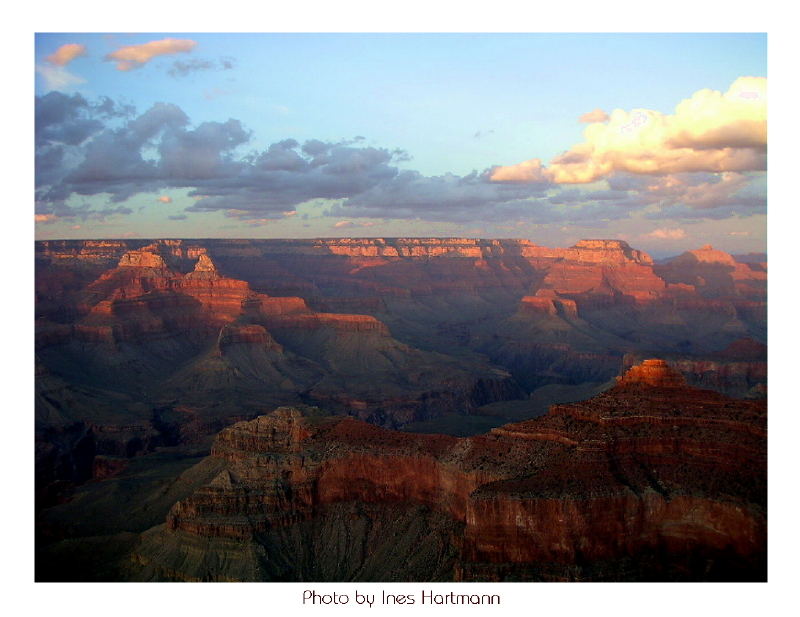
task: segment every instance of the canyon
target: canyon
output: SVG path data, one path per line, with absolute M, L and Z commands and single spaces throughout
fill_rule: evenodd
M 457 238 L 347 238 L 308 240 L 65 240 L 36 242 L 36 471 L 38 580 L 126 580 L 760 580 L 765 577 L 766 511 L 767 257 L 733 256 L 708 246 L 660 262 L 620 240 L 583 240 L 568 248 L 541 247 L 528 241 Z M 100 543 L 99 557 L 86 554 Z

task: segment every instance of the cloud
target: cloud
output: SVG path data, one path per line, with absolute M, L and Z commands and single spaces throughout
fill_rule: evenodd
M 168 196 L 161 196 L 159 197 L 158 197 L 157 201 L 167 204 L 172 203 L 172 198 Z
M 225 212 L 225 217 L 237 219 L 242 223 L 252 226 L 261 226 L 276 222 L 275 219 L 267 217 L 258 217 L 253 215 L 253 213 L 246 211 L 234 209 L 230 209 Z
M 631 211 L 623 201 L 589 199 L 583 194 L 577 193 L 574 199 L 560 199 L 558 195 L 551 195 L 553 185 L 542 184 L 496 183 L 489 181 L 487 174 L 474 173 L 463 176 L 448 174 L 431 177 L 407 170 L 400 172 L 397 176 L 370 189 L 333 205 L 330 210 L 329 215 L 350 219 L 354 217 L 415 220 L 462 223 L 476 221 L 503 221 L 524 219 L 532 223 L 545 224 L 555 222 L 580 222 L 592 226 L 605 226 L 609 221 L 629 217 Z M 633 203 L 638 209 L 644 205 Z
M 91 105 L 81 94 L 75 94 L 71 96 L 58 92 L 51 92 L 36 99 L 35 116 L 35 142 L 37 147 L 52 145 L 74 146 L 82 143 L 93 134 L 99 132 L 104 128 L 104 124 L 100 119 L 105 115 L 113 114 L 113 103 L 104 111 L 103 105 Z
M 75 156 L 77 164 L 67 165 L 65 159 L 55 160 L 49 165 L 58 169 L 60 173 L 37 174 L 37 196 L 46 200 L 66 199 L 70 194 L 91 195 L 109 192 L 113 201 L 121 201 L 137 193 L 149 191 L 155 192 L 168 187 L 196 187 L 204 181 L 216 180 L 224 184 L 226 178 L 236 174 L 245 164 L 231 161 L 230 151 L 249 140 L 250 135 L 236 119 L 222 123 L 205 122 L 193 129 L 188 128 L 188 118 L 178 106 L 162 103 L 158 103 L 142 114 L 115 128 L 107 126 L 93 135 Z M 153 150 L 159 155 L 153 159 Z
M 35 115 L 35 155 L 36 193 L 38 199 L 43 199 L 46 192 L 42 187 L 59 187 L 70 170 L 85 156 L 86 144 L 96 135 L 102 132 L 109 122 L 115 122 L 131 114 L 131 108 L 118 105 L 106 97 L 96 102 L 89 102 L 79 94 L 68 95 L 54 91 L 36 98 Z
M 685 230 L 681 228 L 659 228 L 661 229 L 656 229 L 651 232 L 643 235 L 647 238 L 670 240 L 676 240 L 685 238 L 686 234 Z
M 657 175 L 618 171 L 587 187 L 552 183 L 550 170 L 537 161 L 518 167 L 516 181 L 494 181 L 498 168 L 462 175 L 448 173 L 432 177 L 397 165 L 410 157 L 402 150 L 365 146 L 363 138 L 337 141 L 283 139 L 258 150 L 244 151 L 252 135 L 237 119 L 194 125 L 180 107 L 160 102 L 139 114 L 106 98 L 92 103 L 80 96 L 52 92 L 36 99 L 36 212 L 80 219 L 126 214 L 122 202 L 137 194 L 156 193 L 145 198 L 169 204 L 165 192 L 180 188 L 195 202 L 181 214 L 217 212 L 250 225 L 261 225 L 295 215 L 299 205 L 321 199 L 327 215 L 353 222 L 363 219 L 396 219 L 458 223 L 486 221 L 526 221 L 532 224 L 577 224 L 596 227 L 637 214 L 647 219 L 675 221 L 750 215 L 765 209 L 765 174 L 761 172 L 686 172 Z M 109 203 L 104 209 L 73 205 L 76 196 L 101 196 Z
M 597 108 L 592 111 L 584 114 L 579 117 L 579 122 L 584 123 L 603 123 L 608 121 L 610 117 L 606 112 L 599 108 Z
M 472 173 L 465 176 L 446 174 L 439 176 L 426 176 L 415 171 L 405 170 L 371 188 L 352 196 L 344 202 L 333 206 L 330 213 L 335 216 L 354 217 L 417 219 L 444 221 L 486 220 L 496 216 L 498 207 L 522 212 L 529 206 L 522 203 L 525 199 L 544 196 L 548 187 L 544 185 L 518 185 L 491 183 L 485 174 Z
M 634 199 L 657 208 L 646 213 L 646 218 L 680 218 L 690 220 L 698 220 L 703 218 L 718 219 L 734 216 L 745 216 L 766 212 L 766 197 L 765 174 L 759 172 L 746 174 L 742 173 L 728 172 L 718 174 L 703 172 L 695 172 L 648 178 L 648 182 L 638 188 Z
M 169 221 L 170 220 L 184 220 L 188 218 L 188 216 L 184 214 L 178 214 L 176 215 L 172 215 L 168 216 Z
M 218 60 L 213 60 L 197 58 L 192 58 L 186 61 L 178 60 L 174 61 L 167 73 L 171 76 L 177 78 L 185 77 L 193 73 L 214 70 L 229 70 L 234 68 L 235 62 L 232 58 L 221 58 Z
M 34 219 L 36 223 L 49 223 L 53 222 L 58 218 L 53 214 L 35 214 Z
M 333 224 L 331 227 L 337 229 L 350 228 L 357 227 L 366 228 L 375 226 L 376 222 L 370 221 L 356 222 L 348 220 L 342 220 Z
M 700 90 L 677 105 L 673 114 L 667 115 L 653 110 L 635 109 L 629 112 L 619 109 L 612 112 L 607 123 L 592 123 L 584 130 L 585 141 L 556 157 L 545 167 L 536 159 L 493 169 L 491 179 L 500 182 L 539 182 L 545 179 L 558 183 L 589 183 L 618 172 L 655 175 L 689 172 L 740 172 L 766 169 L 767 107 L 766 78 L 740 77 L 723 93 L 708 89 Z
M 544 168 L 540 159 L 532 159 L 512 166 L 498 167 L 492 170 L 491 181 L 498 182 L 547 183 L 551 182 L 552 174 Z
M 61 46 L 52 54 L 44 58 L 51 64 L 63 67 L 70 63 L 73 60 L 78 57 L 86 55 L 86 48 L 83 44 L 70 43 Z
M 78 85 L 86 82 L 86 80 L 69 72 L 64 67 L 44 64 L 40 64 L 35 67 L 36 72 L 44 79 L 46 89 L 52 91 L 67 91 Z
M 151 41 L 145 44 L 124 46 L 106 55 L 104 60 L 117 62 L 116 69 L 122 71 L 128 71 L 141 67 L 155 57 L 180 53 L 187 53 L 193 50 L 197 44 L 195 40 L 167 38 L 156 41 Z
M 200 194 L 205 195 L 187 210 L 196 212 L 222 210 L 231 208 L 255 213 L 259 212 L 277 215 L 311 199 L 342 199 L 361 193 L 394 177 L 398 170 L 391 164 L 396 158 L 395 152 L 374 147 L 355 147 L 345 142 L 325 142 L 310 140 L 301 146 L 297 141 L 289 139 L 271 144 L 268 148 L 250 157 L 226 178 L 210 178 L 204 182 L 195 182 L 196 190 L 189 195 Z
M 167 72 L 171 77 L 185 77 L 191 73 L 212 70 L 215 66 L 213 62 L 209 60 L 196 58 L 193 58 L 185 62 L 180 60 L 175 61 Z
M 722 174 L 696 175 L 683 174 L 662 176 L 654 180 L 644 188 L 650 195 L 663 198 L 670 203 L 681 203 L 699 209 L 714 208 L 731 202 L 739 191 L 748 185 L 748 178 L 743 174 L 726 172 Z

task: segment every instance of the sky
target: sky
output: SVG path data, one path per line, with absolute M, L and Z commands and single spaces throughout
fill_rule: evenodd
M 36 238 L 435 236 L 515 237 L 550 246 L 568 246 L 582 238 L 619 238 L 658 257 L 709 244 L 734 253 L 766 251 L 766 138 L 767 36 L 763 34 L 232 34 L 155 32 L 142 34 L 36 34 L 35 39 Z

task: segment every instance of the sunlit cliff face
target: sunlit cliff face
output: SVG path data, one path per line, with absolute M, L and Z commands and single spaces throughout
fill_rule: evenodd
M 552 160 L 549 166 L 544 166 L 539 159 L 532 159 L 515 165 L 496 167 L 490 179 L 497 182 L 524 182 L 589 183 L 618 171 L 640 174 L 668 174 L 686 172 L 737 172 L 762 170 L 766 169 L 767 111 L 767 78 L 739 77 L 725 93 L 709 89 L 699 90 L 678 105 L 672 115 L 645 109 L 615 110 L 604 120 L 602 115 L 591 112 L 599 121 L 591 122 L 584 132 L 585 140 Z

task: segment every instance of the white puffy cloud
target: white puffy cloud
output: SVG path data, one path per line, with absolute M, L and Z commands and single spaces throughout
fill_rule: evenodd
M 494 169 L 491 176 L 492 181 L 521 182 L 589 183 L 618 172 L 655 175 L 688 172 L 740 172 L 766 169 L 767 120 L 767 79 L 758 77 L 739 77 L 724 93 L 708 89 L 701 90 L 677 105 L 672 115 L 645 109 L 623 110 L 617 109 L 612 112 L 607 122 L 593 122 L 584 130 L 585 141 L 554 158 L 546 168 L 536 159 Z

